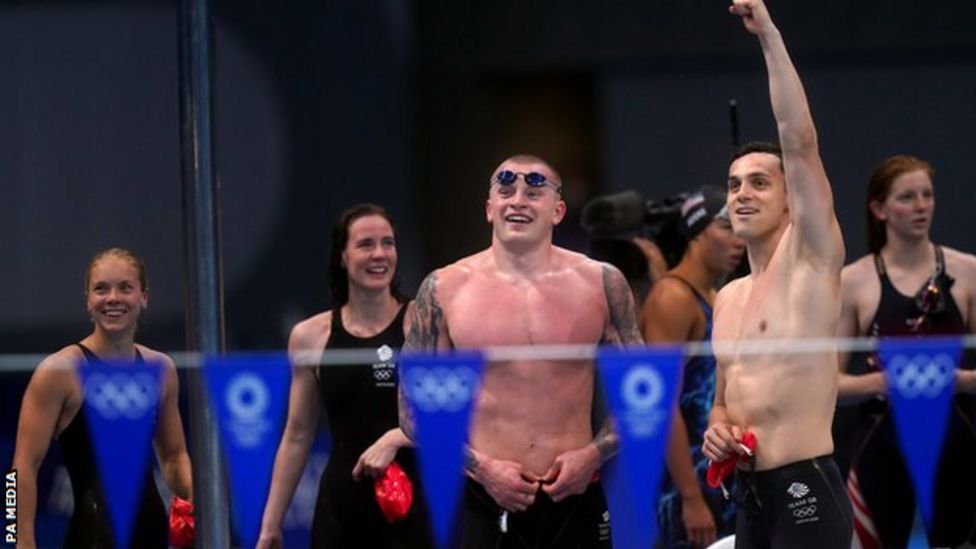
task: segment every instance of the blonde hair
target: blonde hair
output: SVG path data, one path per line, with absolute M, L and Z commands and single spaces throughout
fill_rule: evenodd
M 85 278 L 85 294 L 87 295 L 91 281 L 91 274 L 96 264 L 103 259 L 110 256 L 126 261 L 136 270 L 137 276 L 141 291 L 148 291 L 148 279 L 143 261 L 136 255 L 132 252 L 124 248 L 118 247 L 111 247 L 96 253 L 90 262 L 87 268 Z

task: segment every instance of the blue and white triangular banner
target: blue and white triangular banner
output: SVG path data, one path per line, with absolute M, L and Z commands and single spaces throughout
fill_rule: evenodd
M 156 362 L 139 360 L 135 362 L 82 362 L 78 369 L 84 393 L 84 409 L 99 474 L 117 547 L 128 547 L 135 515 L 139 508 L 149 460 L 152 437 L 156 426 L 158 402 L 160 398 L 162 365 Z
M 244 355 L 231 357 L 211 357 L 206 360 L 205 373 L 212 406 L 215 411 L 224 451 L 228 465 L 231 490 L 233 523 L 244 547 L 254 547 L 257 541 L 277 450 L 287 409 L 291 369 L 286 355 Z
M 459 352 L 450 355 L 438 356 L 416 355 L 401 355 L 399 368 L 402 389 L 410 406 L 414 422 L 414 433 L 423 485 L 438 546 L 444 548 L 450 544 L 453 526 L 456 522 L 458 503 L 464 479 L 463 468 L 463 446 L 467 439 L 471 413 L 480 381 L 484 360 L 478 352 Z
M 887 339 L 879 342 L 878 352 L 884 365 L 891 407 L 900 447 L 909 471 L 925 524 L 931 528 L 934 508 L 934 484 L 954 393 L 955 373 L 961 357 L 962 340 L 958 338 L 928 338 L 924 339 Z
M 605 469 L 604 486 L 609 508 L 613 543 L 617 547 L 653 547 L 657 536 L 656 507 L 667 447 L 672 414 L 676 404 L 677 388 L 683 357 L 681 348 L 644 349 L 637 351 L 601 350 L 597 357 L 609 408 L 620 440 L 620 454 Z

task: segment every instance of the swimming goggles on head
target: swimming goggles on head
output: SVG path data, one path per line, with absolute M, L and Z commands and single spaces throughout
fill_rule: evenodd
M 544 175 L 538 172 L 517 172 L 509 170 L 502 170 L 497 173 L 494 178 L 495 182 L 502 186 L 509 186 L 514 184 L 519 176 L 522 176 L 525 182 L 529 187 L 538 188 L 545 186 L 550 186 L 555 192 L 561 192 L 561 182 L 550 180 Z

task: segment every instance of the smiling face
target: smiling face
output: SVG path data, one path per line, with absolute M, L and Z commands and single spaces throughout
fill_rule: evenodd
M 393 229 L 389 221 L 381 215 L 371 214 L 356 219 L 350 223 L 347 241 L 342 253 L 342 261 L 347 273 L 349 287 L 372 291 L 376 291 L 389 289 L 395 273 L 397 264 L 397 252 Z
M 86 305 L 97 331 L 112 335 L 135 331 L 138 319 L 143 309 L 148 308 L 148 291 L 142 285 L 139 267 L 128 258 L 110 254 L 101 257 L 93 262 L 89 269 L 86 291 Z
M 883 201 L 870 201 L 870 208 L 876 219 L 884 224 L 889 238 L 899 238 L 904 240 L 915 241 L 928 239 L 935 207 L 934 191 L 931 178 L 925 170 L 919 169 L 903 173 L 893 179 L 888 193 Z
M 747 242 L 760 239 L 773 233 L 789 221 L 785 179 L 779 157 L 773 154 L 764 152 L 755 152 L 739 157 L 730 165 L 728 183 L 728 209 L 733 232 Z
M 504 161 L 493 173 L 486 208 L 486 219 L 492 225 L 493 241 L 508 246 L 529 246 L 550 243 L 554 226 L 560 223 L 566 213 L 566 206 L 559 193 L 551 184 L 534 187 L 527 184 L 524 174 L 535 173 L 543 174 L 548 182 L 558 182 L 558 175 L 546 163 L 533 159 L 522 159 L 515 158 Z M 504 170 L 519 173 L 513 184 L 503 185 L 497 182 L 497 175 Z

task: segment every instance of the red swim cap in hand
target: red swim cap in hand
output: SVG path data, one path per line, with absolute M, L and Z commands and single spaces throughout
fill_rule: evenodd
M 171 505 L 169 520 L 169 544 L 174 547 L 179 548 L 189 548 L 193 546 L 194 540 L 195 526 L 193 514 L 193 503 L 174 495 Z
M 381 511 L 389 523 L 404 519 L 407 515 L 412 504 L 413 496 L 413 486 L 409 478 L 395 460 L 386 469 L 383 475 L 375 480 L 374 486 L 376 499 Z
M 719 487 L 724 479 L 730 475 L 734 470 L 739 462 L 745 462 L 750 459 L 750 455 L 734 453 L 723 460 L 719 462 L 710 462 L 707 472 L 707 482 L 710 487 L 715 488 Z M 740 444 L 748 448 L 750 453 L 754 453 L 757 446 L 757 440 L 753 432 L 749 432 L 744 433 Z

